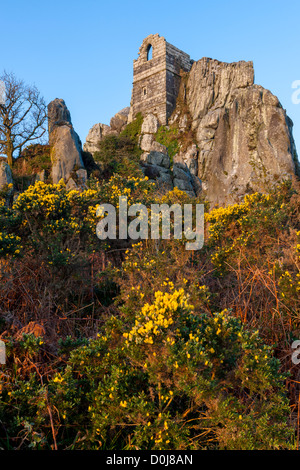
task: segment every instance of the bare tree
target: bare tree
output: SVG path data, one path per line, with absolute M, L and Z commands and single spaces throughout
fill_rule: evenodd
M 0 102 L 0 153 L 7 155 L 8 164 L 12 167 L 13 163 L 13 157 L 19 155 L 24 147 L 32 141 L 37 141 L 45 134 L 46 130 L 47 108 L 44 100 L 35 86 L 28 86 L 21 80 L 17 79 L 13 73 L 4 72 L 0 79 L 5 90 L 4 97 Z

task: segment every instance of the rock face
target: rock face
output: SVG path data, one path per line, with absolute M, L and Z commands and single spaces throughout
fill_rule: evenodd
M 109 135 L 119 135 L 122 130 L 124 129 L 127 124 L 128 120 L 128 116 L 130 108 L 126 107 L 118 112 L 111 118 L 110 122 L 110 126 L 100 123 L 95 124 L 90 130 L 86 138 L 86 141 L 83 146 L 83 150 L 92 154 L 99 150 L 99 144 L 103 139 L 105 137 Z
M 46 172 L 45 170 L 41 170 L 41 172 L 37 173 L 35 178 L 35 182 L 42 181 L 40 182 L 45 182 L 46 180 Z
M 158 143 L 154 141 L 152 148 L 149 153 L 144 152 L 141 157 L 141 164 L 144 175 L 148 177 L 150 181 L 155 181 L 158 185 L 160 187 L 166 190 L 170 190 L 174 188 L 173 187 L 172 174 L 170 170 L 170 160 L 169 156 L 165 147 Z
M 73 126 L 72 125 L 70 113 L 64 101 L 64 100 L 56 98 L 56 99 L 50 102 L 48 106 L 48 127 L 49 137 L 50 137 L 55 127 L 64 125 L 64 124 Z
M 178 162 L 179 163 L 174 163 L 173 168 L 173 183 L 174 187 L 178 187 L 181 190 L 185 192 L 192 197 L 199 196 L 202 188 L 201 181 L 197 176 L 192 174 L 190 170 L 186 164 Z
M 183 132 L 189 125 L 193 132 L 197 145 L 190 147 L 176 156 L 174 161 L 185 162 L 192 173 L 198 175 L 202 182 L 202 188 L 207 198 L 213 204 L 234 203 L 247 193 L 254 191 L 264 191 L 273 183 L 283 178 L 300 173 L 296 150 L 292 134 L 292 123 L 276 97 L 269 91 L 254 83 L 254 72 L 252 62 L 225 63 L 207 58 L 203 58 L 194 64 L 182 83 L 178 105 L 172 118 Z
M 295 145 L 292 134 L 293 125 L 277 98 L 269 91 L 254 83 L 253 62 L 226 63 L 207 58 L 194 62 L 187 54 L 171 45 L 158 35 L 150 35 L 143 41 L 138 58 L 134 63 L 134 75 L 131 107 L 122 109 L 112 117 L 109 125 L 98 123 L 91 128 L 84 145 L 85 155 L 92 154 L 99 150 L 99 144 L 107 135 L 118 135 L 139 111 L 144 114 L 139 143 L 143 153 L 141 162 L 144 172 L 150 179 L 164 184 L 166 188 L 178 187 L 192 196 L 201 192 L 212 205 L 238 202 L 245 194 L 257 191 L 265 192 L 274 184 L 285 178 L 300 174 L 300 169 Z M 85 183 L 86 175 L 82 159 L 81 143 L 72 126 L 70 114 L 63 100 L 56 99 L 48 105 L 53 182 L 63 178 L 72 186 Z M 173 158 L 173 168 L 166 148 L 154 140 L 160 125 L 175 126 L 178 138 L 179 151 Z M 153 50 L 152 58 L 148 53 Z
M 141 165 L 145 176 L 146 176 L 151 180 L 156 182 L 160 188 L 168 191 L 176 187 L 193 197 L 198 196 L 201 192 L 201 181 L 197 176 L 191 173 L 186 163 L 178 162 L 174 162 L 172 169 L 171 166 L 171 161 L 165 146 L 153 140 L 149 153 L 145 152 L 141 155 Z
M 155 134 L 157 131 L 159 126 L 159 122 L 156 116 L 150 113 L 151 114 L 147 114 L 143 120 L 143 122 L 141 128 L 141 134 Z
M 196 143 L 192 143 L 185 151 L 181 150 L 174 156 L 174 163 L 178 163 L 185 164 L 188 168 L 191 174 L 196 175 L 197 177 L 198 169 L 198 151 Z
M 67 182 L 72 175 L 72 172 L 84 167 L 81 156 L 81 149 L 80 142 L 76 133 L 71 127 L 65 125 L 57 128 L 52 132 L 51 158 L 52 164 L 52 179 L 53 183 L 58 183 L 62 178 Z
M 83 150 L 92 154 L 97 151 L 99 150 L 99 144 L 104 137 L 108 135 L 116 135 L 117 133 L 118 132 L 111 130 L 110 126 L 100 123 L 96 123 L 90 130 L 86 138 L 86 141 L 83 146 Z
M 6 185 L 11 184 L 13 184 L 13 179 L 11 169 L 7 162 L 5 161 L 0 161 L 0 189 L 3 189 Z
M 112 131 L 117 131 L 115 132 L 120 133 L 125 127 L 127 125 L 130 108 L 126 107 L 127 108 L 124 108 L 118 112 L 111 118 L 110 123 L 110 127 Z
M 152 149 L 152 144 L 154 143 L 155 139 L 155 134 L 157 131 L 159 126 L 159 122 L 156 116 L 150 113 L 151 114 L 148 114 L 144 117 L 141 129 L 141 133 L 139 141 L 140 148 L 145 152 L 150 152 Z
M 150 134 L 145 134 L 141 135 L 139 143 L 140 147 L 144 152 L 148 152 L 151 151 L 151 148 L 155 138 L 154 139 L 154 135 Z
M 82 148 L 80 138 L 74 130 L 71 120 L 70 113 L 65 103 L 62 99 L 54 99 L 48 106 L 48 126 L 49 134 L 50 154 L 52 165 L 52 169 L 51 174 L 53 183 L 58 183 L 62 178 L 67 184 L 71 177 L 76 185 L 74 178 L 79 180 L 78 171 L 85 172 L 85 181 L 87 176 L 82 159 Z

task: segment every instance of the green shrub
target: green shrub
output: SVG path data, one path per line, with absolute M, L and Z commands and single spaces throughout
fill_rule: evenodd
M 37 386 L 38 380 L 33 377 L 22 383 L 23 396 L 20 392 L 18 380 L 6 387 L 2 396 L 1 409 L 5 416 L 7 434 L 19 432 L 30 422 L 32 433 L 40 437 L 50 447 L 52 441 L 47 410 L 51 405 L 53 423 L 59 448 L 90 449 L 242 449 L 288 449 L 294 446 L 293 429 L 288 426 L 289 407 L 284 388 L 284 377 L 280 372 L 280 362 L 273 357 L 271 348 L 264 345 L 257 332 L 249 331 L 227 311 L 208 315 L 196 312 L 183 288 L 155 292 L 151 303 L 145 303 L 141 309 L 136 309 L 133 304 L 118 316 L 112 316 L 106 321 L 95 339 L 90 339 L 88 343 L 73 349 L 65 366 L 55 373 L 46 384 Z M 8 418 L 16 415 L 16 409 L 19 417 L 18 421 Z M 33 442 L 28 438 L 23 447 Z
M 17 191 L 22 191 L 26 190 L 29 186 L 35 182 L 35 176 L 42 171 L 45 170 L 46 180 L 48 179 L 51 171 L 50 149 L 49 145 L 34 144 L 29 146 L 24 149 L 19 157 L 14 160 L 14 164 L 12 169 L 15 186 Z
M 99 145 L 99 151 L 94 153 L 94 159 L 100 168 L 105 179 L 110 178 L 114 173 L 126 176 L 141 176 L 142 173 L 139 167 L 139 163 L 141 152 L 136 143 L 129 137 L 124 135 L 122 136 L 105 136 Z
M 287 181 L 267 195 L 257 193 L 246 197 L 243 203 L 213 210 L 206 214 L 205 245 L 201 250 L 192 253 L 186 250 L 181 240 L 147 240 L 131 244 L 126 241 L 100 241 L 95 234 L 97 204 L 107 202 L 117 207 L 120 196 L 128 196 L 128 203 L 191 203 L 197 200 L 176 189 L 161 197 L 146 178 L 115 173 L 112 177 L 101 182 L 92 179 L 86 191 L 67 191 L 64 184 L 50 185 L 39 182 L 20 195 L 11 208 L 5 204 L 5 194 L 0 195 L 0 231 L 9 237 L 2 240 L 0 265 L 1 335 L 7 346 L 7 363 L 0 369 L 0 447 L 17 449 L 191 449 L 294 449 L 293 410 L 298 410 L 297 367 L 291 368 L 289 353 L 291 341 L 299 336 L 299 259 L 300 249 L 299 192 Z M 41 323 L 47 332 L 41 339 L 28 334 L 20 336 L 15 325 L 26 325 L 33 320 Z M 118 140 L 109 140 L 108 149 L 118 152 L 114 146 Z
M 137 145 L 139 136 L 141 133 L 141 129 L 143 121 L 143 117 L 141 113 L 139 112 L 131 123 L 127 124 L 125 128 L 120 134 L 121 137 L 124 136 L 129 138 L 135 142 Z
M 155 136 L 155 140 L 160 143 L 166 146 L 167 147 L 170 158 L 173 158 L 178 151 L 179 149 L 178 132 L 178 128 L 174 128 L 166 126 L 160 126 Z

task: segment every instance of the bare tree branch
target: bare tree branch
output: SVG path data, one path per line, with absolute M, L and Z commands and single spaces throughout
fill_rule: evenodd
M 27 143 L 34 141 L 38 141 L 46 132 L 47 107 L 43 98 L 35 86 L 31 86 L 25 85 L 23 81 L 16 78 L 15 74 L 4 72 L 0 79 L 5 84 L 5 103 L 0 105 L 0 152 L 7 155 L 9 165 L 12 166 L 13 162 L 13 157 L 17 155 Z

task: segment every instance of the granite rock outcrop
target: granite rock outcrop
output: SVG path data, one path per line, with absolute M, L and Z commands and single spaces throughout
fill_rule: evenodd
M 0 189 L 2 189 L 13 183 L 13 178 L 11 169 L 7 162 L 3 160 L 4 161 L 0 161 Z
M 70 113 L 64 101 L 57 98 L 48 104 L 48 126 L 50 150 L 50 154 L 52 165 L 51 175 L 53 184 L 57 184 L 62 178 L 67 184 L 71 178 L 77 187 L 77 179 L 80 186 L 86 181 L 87 175 L 82 158 L 82 145 L 79 137 L 72 125 Z M 77 175 L 80 171 L 80 177 Z M 84 172 L 84 178 L 81 177 Z
M 213 204 L 236 202 L 248 192 L 265 191 L 273 184 L 283 179 L 299 173 L 299 166 L 296 149 L 292 134 L 293 125 L 279 101 L 270 91 L 254 83 L 254 71 L 252 62 L 226 63 L 206 58 L 194 63 L 182 82 L 177 107 L 169 121 L 177 126 L 185 120 L 183 131 L 189 126 L 193 133 L 195 144 L 185 151 L 179 153 L 176 158 L 187 163 L 192 173 L 196 172 L 202 183 L 203 192 L 208 200 Z

